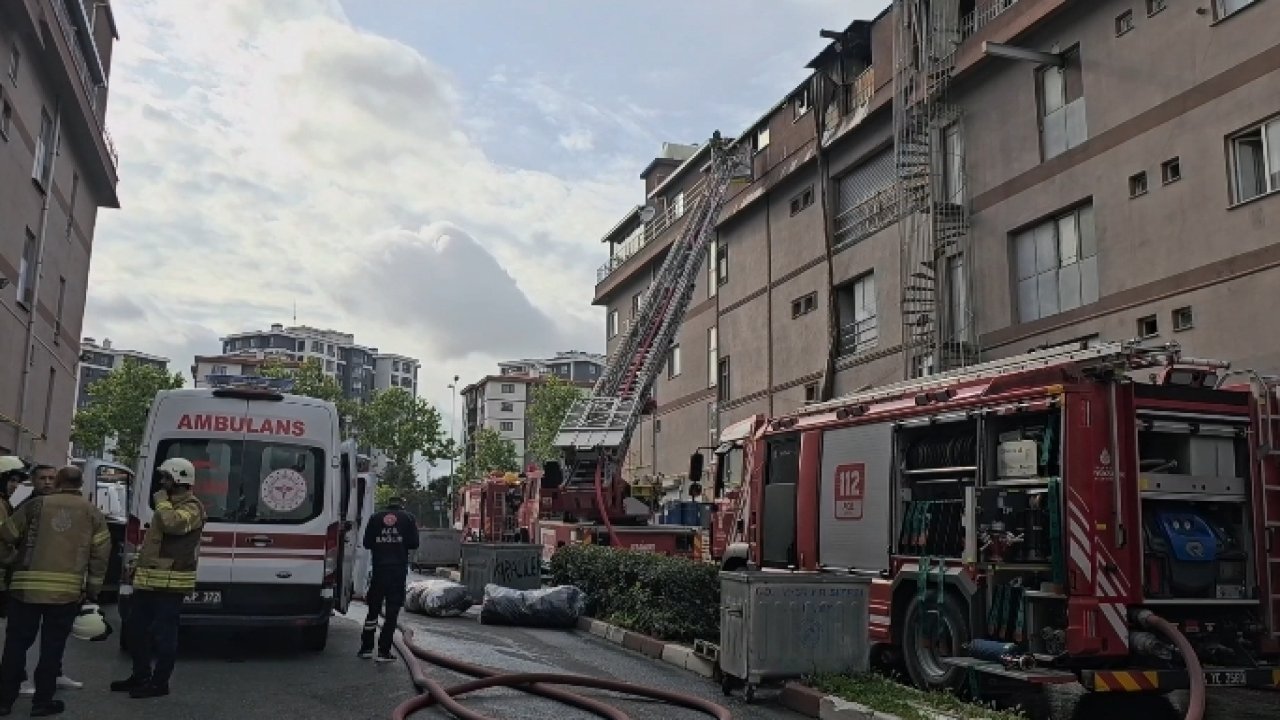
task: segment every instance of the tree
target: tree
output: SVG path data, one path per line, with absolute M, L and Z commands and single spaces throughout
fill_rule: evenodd
M 323 365 L 318 359 L 310 358 L 303 362 L 300 367 L 291 367 L 274 358 L 264 363 L 260 371 L 262 376 L 268 378 L 292 378 L 294 382 L 292 393 L 335 403 L 344 428 L 344 435 L 351 435 L 356 429 L 350 426 L 351 421 L 357 417 L 357 404 L 346 396 L 337 379 L 325 373 Z
M 474 435 L 474 451 L 472 457 L 465 462 L 459 478 L 454 481 L 467 482 L 484 477 L 490 472 L 512 472 L 520 470 L 521 462 L 513 442 L 504 438 L 494 428 L 482 427 Z
M 529 404 L 528 415 L 530 426 L 529 452 L 532 458 L 541 463 L 551 460 L 559 460 L 560 453 L 553 445 L 555 437 L 573 403 L 581 397 L 582 393 L 580 389 L 552 374 L 548 379 L 536 386 L 533 390 Z
M 456 456 L 456 448 L 443 429 L 439 412 L 427 402 L 400 388 L 392 388 L 376 393 L 371 401 L 360 408 L 358 421 L 362 443 L 385 452 L 395 467 L 405 470 L 411 477 L 414 455 L 420 455 L 431 464 Z
M 114 437 L 116 445 L 114 452 L 118 462 L 132 467 L 138 458 L 147 417 L 152 402 L 159 391 L 184 387 L 184 380 L 181 374 L 169 374 L 166 370 L 126 358 L 120 366 L 87 387 L 90 402 L 75 415 L 73 426 L 73 441 L 83 447 L 101 451 L 109 438 Z

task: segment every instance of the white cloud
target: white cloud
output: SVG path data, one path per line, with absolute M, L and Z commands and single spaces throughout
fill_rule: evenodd
M 470 138 L 459 110 L 459 93 L 449 75 L 409 46 L 352 28 L 336 3 L 323 0 L 136 1 L 116 7 L 122 37 L 113 60 L 110 120 L 121 155 L 121 209 L 100 215 L 85 334 L 112 337 L 116 344 L 169 355 L 184 372 L 193 352 L 217 352 L 217 335 L 289 321 L 296 301 L 301 322 L 355 332 L 359 342 L 424 360 L 424 394 L 448 410 L 447 383 L 456 372 L 468 380 L 491 370 L 494 359 L 602 344 L 600 311 L 589 306 L 595 266 L 604 259 L 598 237 L 637 199 L 633 170 L 609 162 L 599 176 L 565 179 L 545 172 L 497 165 Z M 548 94 L 542 106 L 567 149 L 582 153 L 595 147 L 588 127 L 563 124 L 564 96 Z

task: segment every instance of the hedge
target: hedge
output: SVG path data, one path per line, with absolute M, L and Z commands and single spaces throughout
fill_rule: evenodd
M 720 590 L 717 566 L 685 559 L 591 545 L 567 545 L 557 550 L 551 561 L 551 572 L 556 583 L 574 585 L 587 593 L 587 615 L 663 640 L 684 641 L 703 639 L 718 642 Z

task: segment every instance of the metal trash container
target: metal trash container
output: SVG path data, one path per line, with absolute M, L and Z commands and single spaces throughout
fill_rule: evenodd
M 490 583 L 516 590 L 532 590 L 542 587 L 542 546 L 538 544 L 522 543 L 462 543 L 462 561 L 461 570 L 462 582 L 467 588 L 474 602 L 478 603 L 483 600 L 485 586 Z
M 869 577 L 803 572 L 721 572 L 721 618 L 720 665 L 724 692 L 744 684 L 747 702 L 753 701 L 756 689 L 762 682 L 792 679 L 815 673 L 865 673 L 869 667 L 868 616 Z
M 410 561 L 413 566 L 423 568 L 432 568 L 458 565 L 461 557 L 462 531 L 450 529 L 419 529 L 419 546 L 413 553 Z

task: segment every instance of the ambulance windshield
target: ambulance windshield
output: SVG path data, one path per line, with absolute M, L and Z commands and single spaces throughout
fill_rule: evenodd
M 272 441 L 246 441 L 184 438 L 164 441 L 158 446 L 156 464 L 173 457 L 182 457 L 191 461 L 196 469 L 195 493 L 204 505 L 209 520 L 217 522 L 302 524 L 317 517 L 323 508 L 325 453 L 319 448 Z

